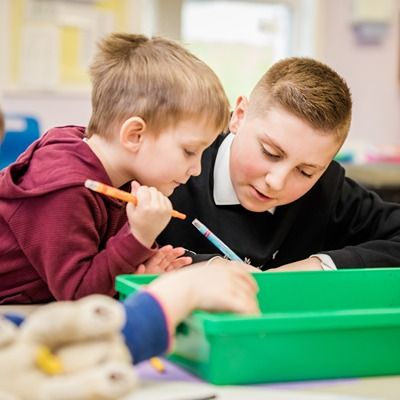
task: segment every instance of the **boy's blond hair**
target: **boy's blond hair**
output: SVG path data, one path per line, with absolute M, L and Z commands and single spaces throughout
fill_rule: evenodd
M 184 119 L 191 118 L 203 121 L 218 131 L 224 130 L 228 124 L 229 114 L 229 103 L 223 88 L 217 76 L 207 65 L 174 41 L 159 37 L 148 38 L 142 35 L 115 33 L 103 39 L 99 45 L 99 50 L 90 68 L 93 87 L 92 94 L 92 114 L 87 131 L 88 137 L 95 133 L 108 138 L 128 117 L 137 116 L 143 118 L 149 128 L 158 133 L 160 129 L 172 126 Z
M 261 113 L 275 106 L 279 107 L 303 120 L 315 129 L 325 133 L 332 133 L 336 136 L 338 143 L 343 144 L 350 128 L 352 103 L 350 91 L 345 81 L 336 72 L 326 65 L 313 59 L 292 57 L 285 59 L 274 64 L 264 75 L 257 84 L 250 96 L 250 112 Z

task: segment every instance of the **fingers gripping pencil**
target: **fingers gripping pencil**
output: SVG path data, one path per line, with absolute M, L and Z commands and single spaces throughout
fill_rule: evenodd
M 118 189 L 100 182 L 88 179 L 87 179 L 84 184 L 88 189 L 92 190 L 123 201 L 133 203 L 135 206 L 137 203 L 137 199 L 133 194 Z M 183 220 L 186 219 L 186 215 L 177 211 L 172 210 L 171 215 L 173 217 L 178 218 Z

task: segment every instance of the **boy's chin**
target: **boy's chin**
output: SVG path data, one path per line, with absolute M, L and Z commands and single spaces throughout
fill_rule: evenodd
M 173 184 L 166 184 L 165 186 L 158 188 L 159 191 L 167 197 L 171 196 L 175 190 L 176 189 L 182 185 L 175 182 L 171 183 Z
M 175 189 L 176 188 L 169 187 L 171 188 L 160 188 L 159 190 L 164 196 L 168 197 L 172 195 Z
M 277 206 L 271 203 L 273 202 L 270 202 L 263 204 L 260 202 L 256 202 L 250 201 L 247 199 L 239 199 L 241 206 L 247 210 L 251 212 L 255 212 L 260 213 L 268 211 L 276 207 Z
M 268 207 L 264 207 L 253 205 L 246 205 L 242 203 L 241 202 L 242 207 L 249 211 L 254 212 L 260 213 L 268 211 L 275 207 L 272 206 L 267 208 Z

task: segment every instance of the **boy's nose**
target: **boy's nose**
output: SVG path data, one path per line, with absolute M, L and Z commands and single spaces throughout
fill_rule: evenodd
M 189 176 L 199 176 L 201 172 L 201 158 L 199 158 L 196 162 L 196 163 L 191 166 L 189 170 Z
M 267 187 L 271 189 L 274 193 L 282 191 L 284 189 L 286 182 L 288 178 L 288 173 L 289 172 L 284 169 L 276 169 L 278 170 L 273 170 L 266 173 L 265 178 L 265 180 Z

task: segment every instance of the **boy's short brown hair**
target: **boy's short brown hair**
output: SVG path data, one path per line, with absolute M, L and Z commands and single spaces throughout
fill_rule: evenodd
M 294 57 L 282 60 L 274 64 L 263 76 L 257 84 L 250 96 L 250 112 L 261 113 L 273 107 L 278 106 L 301 119 L 314 128 L 327 133 L 333 133 L 341 145 L 344 141 L 350 128 L 352 103 L 350 91 L 345 81 L 333 70 L 325 64 L 309 58 L 298 58 Z
M 87 131 L 88 137 L 95 133 L 108 138 L 118 126 L 131 116 L 140 116 L 150 128 L 158 132 L 163 127 L 171 126 L 186 118 L 194 118 L 204 121 L 219 132 L 225 129 L 229 119 L 229 103 L 223 88 L 217 76 L 207 65 L 174 41 L 159 37 L 148 38 L 142 35 L 115 33 L 103 39 L 99 45 L 99 50 L 90 68 L 93 87 L 92 96 L 92 114 Z

